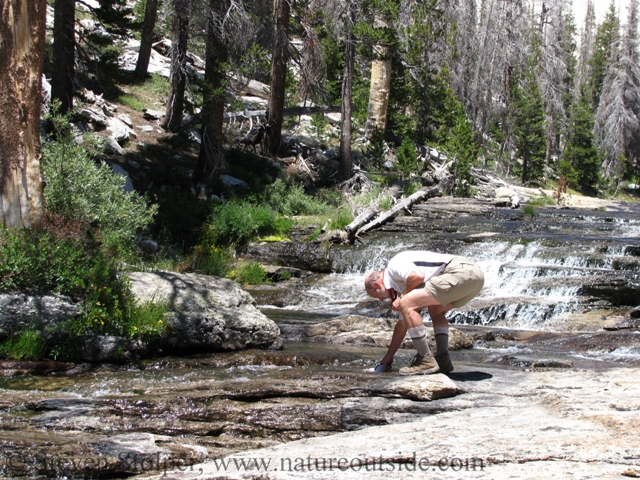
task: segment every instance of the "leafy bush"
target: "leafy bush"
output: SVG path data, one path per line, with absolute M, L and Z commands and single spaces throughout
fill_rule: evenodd
M 421 182 L 415 181 L 409 181 L 404 183 L 403 188 L 403 193 L 405 196 L 409 196 L 417 192 L 422 186 Z
M 318 198 L 305 194 L 303 185 L 287 185 L 280 177 L 276 181 L 266 187 L 258 202 L 264 204 L 268 205 L 278 212 L 283 215 L 321 215 L 329 213 L 334 210 L 334 205 L 327 204 L 327 200 L 335 202 L 335 197 L 331 198 L 324 192 Z
M 63 293 L 77 298 L 81 296 L 86 286 L 86 277 L 91 268 L 96 247 L 90 239 L 59 238 L 46 231 L 42 234 L 25 230 L 5 229 L 0 226 L 0 291 L 29 291 Z
M 224 277 L 228 274 L 233 258 L 228 248 L 220 248 L 207 244 L 204 242 L 195 247 L 193 254 L 188 265 L 188 269 L 195 272 L 215 276 Z
M 124 254 L 133 251 L 137 234 L 149 226 L 157 209 L 154 205 L 149 207 L 145 199 L 135 192 L 124 192 L 125 178 L 117 174 L 106 164 L 97 165 L 92 157 L 101 152 L 101 146 L 86 136 L 83 145 L 77 145 L 67 125 L 67 117 L 53 117 L 52 118 L 57 139 L 44 142 L 42 150 L 42 170 L 46 181 L 45 196 L 45 206 L 48 211 L 71 220 L 86 221 L 100 229 L 104 243 Z

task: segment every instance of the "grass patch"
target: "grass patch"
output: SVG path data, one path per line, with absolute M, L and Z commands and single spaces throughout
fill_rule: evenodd
M 242 263 L 230 273 L 231 278 L 238 282 L 238 283 L 256 285 L 268 283 L 267 274 L 263 266 L 256 262 L 248 262 L 246 263 Z
M 157 110 L 164 110 L 161 99 L 168 96 L 169 83 L 167 79 L 157 74 L 152 74 L 148 79 L 138 83 L 131 83 L 120 87 L 120 92 L 115 99 L 116 102 L 123 104 L 136 111 L 141 111 L 145 108 Z
M 10 359 L 19 361 L 26 360 L 39 360 L 46 354 L 47 348 L 46 340 L 40 331 L 29 327 L 28 329 L 20 332 L 13 338 L 7 340 L 4 344 L 0 346 L 0 356 Z
M 547 206 L 556 205 L 556 201 L 552 198 L 546 197 L 533 197 L 528 203 L 529 206 L 534 207 L 542 207 Z

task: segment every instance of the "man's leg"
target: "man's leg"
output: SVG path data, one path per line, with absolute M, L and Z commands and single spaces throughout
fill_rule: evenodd
M 427 307 L 432 321 L 437 349 L 435 358 L 443 373 L 449 373 L 454 369 L 450 359 L 448 351 L 449 329 L 448 322 L 444 314 L 451 309 L 448 309 L 440 305 Z
M 426 332 L 420 311 L 423 307 L 439 305 L 443 308 L 434 298 L 422 289 L 418 289 L 410 292 L 394 303 L 395 309 L 400 311 L 408 327 L 408 331 L 411 337 L 418 354 L 411 366 L 400 369 L 400 373 L 405 375 L 438 373 L 439 368 L 432 355 L 426 339 Z

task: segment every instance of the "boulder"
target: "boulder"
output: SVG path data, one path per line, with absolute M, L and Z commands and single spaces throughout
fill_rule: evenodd
M 122 121 L 116 118 L 109 118 L 108 123 L 108 129 L 112 132 L 111 136 L 120 144 L 123 144 L 129 141 L 131 137 L 137 137 L 136 133 L 128 126 Z
M 169 272 L 135 272 L 128 275 L 133 293 L 141 300 L 165 300 L 169 302 L 170 311 L 167 316 L 168 334 L 160 340 L 159 347 L 166 353 L 170 351 L 192 352 L 197 351 L 225 351 L 249 348 L 265 348 L 278 349 L 283 346 L 278 326 L 258 310 L 252 297 L 235 282 L 227 279 L 197 274 L 181 274 Z
M 60 295 L 45 295 L 9 294 L 0 294 L 0 341 L 12 332 L 22 330 L 31 327 L 44 329 L 62 321 L 75 318 L 80 315 L 80 305 L 68 297 Z
M 105 149 L 105 152 L 111 154 L 115 155 L 120 156 L 124 155 L 124 151 L 118 142 L 114 137 L 110 136 L 106 140 L 104 145 Z

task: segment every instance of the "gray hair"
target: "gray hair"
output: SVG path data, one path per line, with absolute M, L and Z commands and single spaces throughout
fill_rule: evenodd
M 367 291 L 374 290 L 373 283 L 381 279 L 382 277 L 382 271 L 372 271 L 365 276 L 365 288 Z

